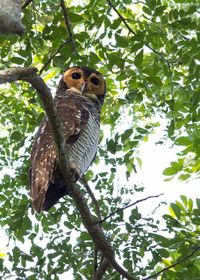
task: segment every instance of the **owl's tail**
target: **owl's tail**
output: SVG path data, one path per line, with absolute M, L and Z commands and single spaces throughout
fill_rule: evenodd
M 47 211 L 52 207 L 58 202 L 60 198 L 64 197 L 64 196 L 69 194 L 67 188 L 66 184 L 65 184 L 64 180 L 60 179 L 58 179 L 53 182 L 50 182 L 47 192 L 45 196 L 45 199 L 43 205 L 43 211 Z

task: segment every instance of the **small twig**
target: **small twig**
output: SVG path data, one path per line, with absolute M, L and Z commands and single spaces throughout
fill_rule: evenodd
M 129 32 L 133 34 L 134 35 L 136 35 L 136 33 L 130 26 L 127 22 L 127 19 L 122 16 L 110 0 L 107 0 L 108 3 L 111 8 L 112 6 L 112 8 L 117 14 L 127 28 Z M 169 61 L 162 55 L 163 54 L 153 48 L 147 43 L 143 44 L 150 49 L 150 50 L 156 54 L 166 63 L 168 62 L 169 64 Z
M 121 211 L 125 211 L 124 210 L 133 206 L 141 202 L 148 200 L 148 199 L 160 197 L 160 196 L 164 194 L 162 193 L 154 196 L 149 196 L 145 198 L 138 200 L 132 203 L 125 206 L 126 207 L 118 208 L 118 209 L 111 213 L 107 216 L 101 220 L 97 221 L 97 223 L 102 223 L 112 216 Z
M 24 4 L 22 5 L 22 9 L 25 9 L 30 3 L 34 1 L 35 0 L 26 0 Z
M 60 1 L 62 10 L 63 10 L 65 22 L 67 29 L 68 33 L 72 46 L 73 51 L 76 52 L 75 43 L 73 37 L 73 35 L 71 29 L 71 25 L 69 19 L 67 8 L 65 4 L 64 0 L 62 0 Z
M 110 7 L 116 12 L 119 17 L 123 22 L 129 31 L 131 33 L 135 35 L 136 35 L 136 32 L 133 31 L 131 27 L 130 27 L 126 21 L 127 20 L 123 17 L 112 3 L 110 0 L 107 0 L 107 2 L 108 2 Z
M 16 275 L 12 274 L 14 275 L 5 276 L 4 279 L 8 279 L 12 277 L 16 277 Z
M 165 271 L 169 270 L 169 269 L 173 268 L 179 264 L 185 261 L 195 254 L 199 249 L 200 251 L 200 246 L 199 246 L 194 250 L 190 253 L 190 254 L 183 258 L 171 265 L 161 270 L 155 274 L 152 275 L 146 278 L 143 278 L 143 280 L 146 280 L 154 278 L 154 279 L 158 276 Z
M 99 220 L 101 220 L 101 216 L 100 209 L 98 203 L 98 202 L 95 197 L 91 189 L 88 184 L 87 180 L 86 180 L 85 176 L 82 176 L 81 180 L 79 181 L 83 184 L 91 198 L 93 203 L 95 207 L 95 211 L 97 216 Z
M 39 73 L 40 76 L 41 74 L 44 70 L 50 63 L 51 61 L 59 52 L 67 43 L 71 42 L 71 39 L 67 39 L 64 43 L 61 44 L 55 52 L 51 55 L 47 61 L 40 70 Z
M 3 95 L 3 94 L 0 93 L 0 97 L 1 96 L 6 100 L 8 100 L 8 97 Z

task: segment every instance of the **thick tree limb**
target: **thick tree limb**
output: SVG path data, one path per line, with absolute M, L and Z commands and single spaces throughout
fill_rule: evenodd
M 100 280 L 104 277 L 103 276 L 108 268 L 109 268 L 110 264 L 109 260 L 106 258 L 102 258 L 102 260 L 99 266 L 98 270 L 96 270 L 96 272 L 94 280 Z
M 21 35 L 24 33 L 25 29 L 24 25 L 22 23 L 20 18 L 21 16 L 21 0 L 0 0 L 0 33 L 6 34 L 8 33 Z
M 98 220 L 101 220 L 101 215 L 99 206 L 98 202 L 95 197 L 86 179 L 84 175 L 83 175 L 81 179 L 79 181 L 83 184 L 87 191 L 93 203 L 95 208 L 95 212 L 98 218 Z M 94 248 L 94 259 L 93 263 L 94 263 L 93 267 L 94 269 L 93 280 L 99 280 L 102 278 L 98 278 L 97 273 L 97 272 L 100 267 L 98 268 L 98 247 L 97 249 L 95 245 Z
M 105 237 L 103 232 L 99 224 L 95 224 L 95 222 L 91 214 L 83 195 L 80 190 L 78 185 L 71 182 L 71 178 L 68 166 L 68 159 L 66 151 L 65 143 L 62 131 L 60 127 L 59 120 L 57 116 L 56 111 L 53 105 L 53 99 L 50 90 L 39 75 L 38 76 L 36 72 L 36 68 L 13 68 L 15 69 L 4 70 L 0 71 L 0 84 L 14 81 L 21 80 L 29 82 L 37 91 L 38 95 L 42 102 L 50 124 L 57 152 L 59 159 L 59 165 L 65 179 L 69 187 L 70 193 L 79 212 L 81 216 L 83 222 L 95 245 L 105 258 L 108 259 L 113 268 L 125 278 L 129 280 L 135 280 L 135 278 L 129 275 L 116 261 L 114 252 L 110 244 Z

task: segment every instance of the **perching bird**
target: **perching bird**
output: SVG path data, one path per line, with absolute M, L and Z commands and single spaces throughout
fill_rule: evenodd
M 100 112 L 106 92 L 106 85 L 103 76 L 98 72 L 87 67 L 72 67 L 67 69 L 59 82 L 54 100 L 54 105 L 57 109 L 66 142 L 70 167 L 73 171 L 73 178 L 75 182 L 81 177 L 88 168 L 95 157 L 99 141 L 100 127 Z M 31 188 L 31 196 L 34 209 L 38 212 L 49 209 L 62 197 L 68 194 L 68 189 L 58 165 L 57 156 L 47 117 L 43 121 L 39 129 L 32 149 L 31 158 L 30 180 Z

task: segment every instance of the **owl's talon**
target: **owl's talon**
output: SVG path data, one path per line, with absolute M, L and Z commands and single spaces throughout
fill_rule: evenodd
M 80 176 L 77 170 L 74 162 L 70 162 L 70 166 L 69 169 L 71 180 L 72 182 L 76 182 L 80 177 Z

